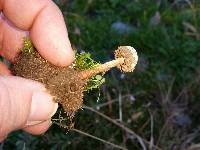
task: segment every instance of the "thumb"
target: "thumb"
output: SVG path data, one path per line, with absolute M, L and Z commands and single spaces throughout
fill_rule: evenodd
M 37 82 L 13 76 L 0 76 L 0 139 L 1 141 L 6 135 L 12 131 L 23 128 L 29 126 L 34 125 L 34 122 L 40 123 L 41 121 L 41 124 L 45 121 L 50 119 L 56 111 L 58 106 L 58 104 L 53 102 L 52 97 L 52 96 L 47 93 L 46 90 L 43 85 Z M 43 130 L 42 131 L 46 131 L 50 125 L 44 124 L 45 126 Z M 35 126 L 31 132 L 33 134 L 35 129 L 37 134 L 37 126 Z M 40 127 L 39 126 L 41 132 L 41 126 Z

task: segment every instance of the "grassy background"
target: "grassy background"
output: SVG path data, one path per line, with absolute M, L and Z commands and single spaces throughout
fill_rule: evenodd
M 200 95 L 199 85 L 200 71 L 200 3 L 196 0 L 156 0 L 152 1 L 148 0 L 55 0 L 64 14 L 68 28 L 70 39 L 74 47 L 80 51 L 85 51 L 90 52 L 97 61 L 104 62 L 113 58 L 113 51 L 120 45 L 130 45 L 137 49 L 139 57 L 139 63 L 134 73 L 122 74 L 116 68 L 105 75 L 106 79 L 106 83 L 98 90 L 86 94 L 84 104 L 110 117 L 113 121 L 117 121 L 129 128 L 140 136 L 143 141 L 149 141 L 150 145 L 144 142 L 147 149 L 153 149 L 151 145 L 154 144 L 164 150 L 173 150 L 186 149 L 200 142 L 200 130 L 199 126 L 200 122 L 200 105 L 199 101 Z M 102 142 L 92 139 L 74 131 L 67 132 L 63 129 L 53 125 L 48 132 L 40 136 L 32 136 L 20 131 L 11 134 L 7 140 L 0 147 L 0 149 L 24 149 L 28 150 L 49 149 L 54 150 L 75 149 L 88 150 L 117 149 Z M 138 150 L 143 149 L 135 136 L 114 125 L 110 121 L 87 109 L 77 113 L 75 128 L 91 134 L 131 150 L 133 149 Z

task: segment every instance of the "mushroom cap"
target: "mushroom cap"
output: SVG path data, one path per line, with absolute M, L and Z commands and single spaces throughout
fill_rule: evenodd
M 124 63 L 120 64 L 118 67 L 121 71 L 126 72 L 132 72 L 135 68 L 136 65 L 138 61 L 138 56 L 136 51 L 133 47 L 129 46 L 119 46 L 117 50 L 115 52 L 115 59 L 122 58 L 124 58 Z

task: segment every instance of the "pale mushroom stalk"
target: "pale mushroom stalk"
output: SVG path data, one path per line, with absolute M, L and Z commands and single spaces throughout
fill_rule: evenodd
M 111 69 L 112 68 L 117 66 L 123 63 L 124 63 L 124 58 L 121 58 L 107 62 L 103 64 L 101 64 L 96 67 L 92 69 L 86 70 L 80 72 L 79 75 L 81 78 L 81 79 L 85 80 L 83 79 L 88 79 L 96 75 L 97 74 L 104 72 L 102 73 L 104 73 Z
M 100 73 L 104 73 L 114 67 L 118 67 L 121 71 L 126 72 L 132 72 L 134 69 L 137 63 L 138 59 L 137 53 L 135 49 L 133 47 L 129 46 L 120 46 L 115 52 L 115 60 L 110 61 L 99 65 L 94 68 L 87 70 L 81 71 L 79 74 L 80 78 L 84 80 L 87 79 L 88 79 Z

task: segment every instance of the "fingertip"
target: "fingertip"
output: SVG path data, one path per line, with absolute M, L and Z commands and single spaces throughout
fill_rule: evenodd
M 28 121 L 29 125 L 31 122 L 50 119 L 56 112 L 58 107 L 58 103 L 56 103 L 53 101 L 53 97 L 49 94 L 45 92 L 39 91 L 35 92 L 34 92 L 32 96 L 32 102 L 30 112 L 30 114 L 27 121 Z
M 23 91 L 37 92 L 38 91 L 46 91 L 46 89 L 44 85 L 42 83 L 31 80 L 16 76 L 12 76 L 2 75 L 0 77 L 0 82 L 4 83 L 4 84 L 10 88 L 11 88 L 15 91 L 21 94 L 27 94 Z
M 58 107 L 57 103 L 53 102 L 52 97 L 52 96 L 47 93 L 42 84 L 29 80 L 18 77 L 12 76 L 0 76 L 0 89 L 1 93 L 0 102 L 3 107 L 0 110 L 0 114 L 4 114 L 0 117 L 0 125 L 1 123 L 0 131 L 0 136 L 5 135 L 10 132 L 24 127 L 26 125 L 27 121 L 30 121 L 31 125 L 33 125 L 33 121 L 44 121 L 49 120 L 56 111 Z M 44 124 L 34 128 L 30 129 L 30 133 L 31 132 L 38 134 L 45 132 L 48 128 L 50 123 L 44 123 Z
M 0 25 L 0 35 L 2 42 L 0 43 L 1 45 L 1 50 L 0 54 L 8 60 L 12 62 L 14 62 L 15 57 L 20 53 L 20 49 L 22 48 L 23 44 L 23 37 L 27 36 L 28 35 L 28 31 L 26 31 L 19 29 L 10 21 L 2 14 L 0 16 L 1 27 Z
M 32 27 L 30 31 L 30 36 L 36 48 L 43 57 L 55 65 L 61 66 L 65 66 L 69 65 L 73 62 L 74 58 L 74 53 L 71 47 L 70 41 L 68 37 L 67 29 L 61 12 L 57 6 L 53 3 L 51 3 L 40 12 L 34 22 Z
M 63 67 L 71 65 L 75 58 L 75 55 L 73 51 L 72 50 L 71 46 L 67 45 L 64 43 L 60 43 L 60 45 L 55 41 L 51 41 L 53 42 L 49 45 L 45 45 L 43 50 L 41 47 L 43 46 L 39 46 L 37 49 L 38 51 L 42 56 L 43 58 L 47 60 L 51 63 L 57 66 Z
M 49 31 L 45 31 L 45 29 L 40 31 L 37 30 L 39 30 L 38 28 L 36 29 L 31 30 L 30 35 L 34 45 L 43 58 L 47 60 L 51 63 L 57 66 L 62 66 L 60 67 L 68 66 L 74 61 L 75 57 L 74 51 L 72 50 L 71 45 L 68 38 L 67 39 L 64 33 L 59 35 L 55 36 L 51 33 Z
M 52 63 L 56 65 L 57 66 L 63 67 L 71 65 L 74 61 L 75 59 L 75 55 L 73 51 L 72 50 L 68 50 L 68 52 L 60 56 L 55 57 L 52 59 Z
M 5 140 L 7 136 L 0 136 L 0 143 L 1 143 Z
M 4 63 L 0 62 L 0 75 L 11 75 L 11 72 L 8 68 Z
M 51 125 L 51 123 L 52 125 L 51 120 L 46 120 L 48 121 L 45 121 L 39 124 L 31 126 L 29 126 L 23 129 L 25 131 L 31 134 L 35 135 L 39 135 L 45 133 Z

